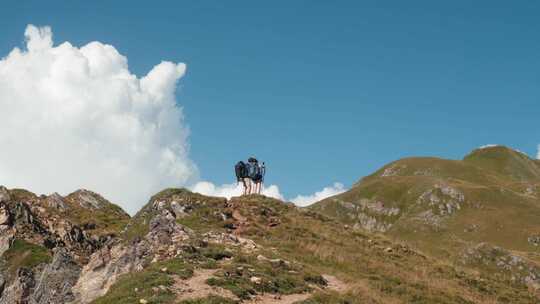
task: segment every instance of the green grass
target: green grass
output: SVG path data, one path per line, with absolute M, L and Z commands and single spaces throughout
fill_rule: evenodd
M 301 304 L 323 303 L 443 303 L 534 303 L 535 299 L 523 286 L 509 284 L 507 279 L 486 273 L 481 275 L 466 268 L 456 266 L 447 260 L 399 243 L 386 236 L 360 231 L 345 227 L 340 220 L 306 209 L 301 209 L 277 200 L 255 195 L 232 199 L 226 205 L 222 199 L 207 198 L 194 194 L 192 198 L 183 190 L 169 190 L 157 196 L 168 205 L 174 200 L 179 201 L 190 210 L 178 220 L 193 229 L 192 239 L 185 244 L 181 258 L 182 264 L 194 268 L 216 268 L 215 276 L 208 280 L 207 284 L 227 289 L 240 299 L 246 299 L 256 294 L 265 293 L 288 294 L 315 292 Z M 397 185 L 389 190 L 390 196 L 398 201 L 394 205 L 404 209 L 405 204 L 432 182 L 432 177 L 418 176 L 420 183 L 411 183 L 416 177 L 393 177 L 389 179 L 402 181 L 405 185 Z M 137 295 L 129 296 L 131 288 L 140 280 L 147 282 L 146 276 L 153 275 L 162 280 L 170 279 L 171 274 L 158 272 L 150 267 L 134 278 L 126 277 L 113 286 L 106 299 L 112 300 L 127 296 L 131 300 L 138 300 Z M 201 240 L 202 234 L 209 231 L 222 232 L 233 231 L 236 235 L 256 241 L 259 249 L 255 252 L 247 251 L 232 245 L 207 243 Z M 412 239 L 417 235 L 421 239 L 450 250 L 458 242 L 451 238 L 438 239 L 437 234 L 430 231 L 415 233 L 409 231 Z M 321 274 L 334 275 L 349 287 L 349 291 L 341 294 L 327 289 L 319 290 L 326 283 Z M 369 183 L 372 197 L 384 197 L 385 192 L 381 182 L 374 178 Z M 146 224 L 153 214 L 148 204 L 136 218 Z M 209 297 L 182 302 L 186 303 L 227 303 L 218 298 Z M 172 303 L 165 293 L 162 299 L 155 299 L 156 303 Z M 471 182 L 460 184 L 461 190 L 471 186 Z M 480 188 L 478 196 L 472 196 L 480 199 L 484 194 Z M 252 276 L 260 278 L 260 282 L 251 281 Z M 448 222 L 450 228 L 460 224 Z M 510 193 L 502 198 L 515 197 Z M 475 209 L 465 208 L 465 213 Z M 258 260 L 257 255 L 266 256 Z M 232 228 L 224 227 L 233 223 Z M 202 223 L 196 223 L 198 217 Z
M 3 258 L 5 259 L 7 263 L 11 274 L 15 273 L 20 267 L 32 268 L 41 264 L 48 263 L 50 262 L 52 258 L 50 254 L 46 248 L 42 246 L 36 245 L 20 239 L 15 239 L 13 243 L 9 249 L 3 254 Z
M 186 208 L 187 214 L 178 215 L 178 222 L 189 228 L 199 230 L 199 232 L 206 227 L 208 232 L 211 228 L 215 228 L 214 225 L 219 222 L 220 216 L 213 211 L 217 209 L 223 209 L 226 203 L 226 199 L 222 198 L 208 197 L 195 193 L 183 188 L 168 188 L 152 196 L 148 203 L 135 215 L 127 226 L 126 231 L 122 234 L 122 238 L 127 242 L 137 238 L 143 237 L 149 230 L 148 226 L 151 219 L 155 216 L 157 212 L 153 206 L 155 202 L 163 202 L 164 207 L 172 211 L 171 203 L 175 202 Z
M 306 300 L 293 303 L 296 304 L 356 304 L 377 303 L 376 301 L 366 296 L 367 295 L 348 293 L 344 294 L 340 294 L 336 292 L 317 292 Z
M 489 242 L 495 245 L 527 253 L 540 252 L 539 248 L 527 242 L 529 236 L 540 233 L 540 198 L 524 195 L 527 188 L 538 184 L 535 179 L 536 175 L 540 176 L 540 168 L 535 161 L 520 153 L 504 147 L 493 147 L 473 151 L 463 161 L 432 158 L 406 158 L 392 163 L 363 179 L 347 192 L 314 204 L 310 209 L 336 219 L 345 224 L 353 225 L 359 222 L 356 215 L 361 214 L 369 216 L 378 222 L 393 225 L 387 233 L 398 240 L 405 241 L 431 254 L 447 258 L 449 254 L 456 258 L 468 245 L 480 242 Z M 464 194 L 465 200 L 460 203 L 461 210 L 450 216 L 442 216 L 438 226 L 420 221 L 417 216 L 429 210 L 439 216 L 438 206 L 418 202 L 421 194 L 442 185 L 451 187 Z M 368 210 L 344 208 L 345 203 L 351 203 L 355 206 L 360 206 L 360 200 L 367 200 L 383 202 L 385 207 L 395 207 L 400 209 L 400 215 L 389 216 Z M 448 200 L 439 190 L 435 190 L 438 197 Z M 381 176 L 386 172 L 392 176 Z M 533 181 L 523 183 L 523 179 Z M 474 231 L 470 231 L 469 227 L 474 227 Z
M 95 199 L 100 202 L 100 208 L 96 209 L 89 209 L 81 206 L 78 200 L 77 195 L 77 191 L 65 197 L 65 200 L 70 208 L 62 211 L 56 211 L 77 225 L 82 226 L 91 227 L 95 227 L 88 230 L 94 235 L 100 236 L 109 235 L 119 235 L 122 230 L 123 230 L 130 220 L 130 216 L 117 205 L 110 202 L 98 194 L 87 190 L 87 195 L 91 196 Z
M 334 274 L 351 283 L 362 282 L 367 290 L 358 298 L 370 299 L 376 302 L 383 303 L 389 299 L 397 299 L 405 303 L 490 303 L 503 295 L 516 303 L 534 303 L 533 297 L 527 292 L 526 288 L 509 285 L 506 280 L 488 276 L 481 279 L 496 293 L 486 293 L 468 283 L 474 281 L 474 275 L 467 272 L 459 272 L 450 264 L 440 267 L 440 259 L 430 257 L 409 247 L 402 247 L 384 236 L 347 229 L 340 223 L 311 212 L 299 212 L 296 208 L 287 206 L 277 201 L 254 201 L 249 198 L 242 198 L 231 201 L 244 211 L 243 215 L 252 221 L 251 229 L 246 229 L 244 236 L 254 239 L 265 248 L 279 248 L 280 257 L 290 261 L 294 261 L 316 273 Z M 279 209 L 281 223 L 273 228 L 263 224 L 268 217 L 261 215 L 260 209 Z M 392 253 L 384 252 L 388 247 L 393 248 Z M 338 297 L 337 302 L 348 299 Z
M 180 304 L 236 304 L 239 302 L 234 300 L 217 296 L 210 296 L 208 297 L 199 299 L 187 300 L 185 300 L 178 303 Z
M 165 262 L 152 264 L 141 272 L 133 272 L 121 276 L 107 294 L 93 301 L 92 304 L 124 304 L 139 303 L 139 299 L 145 299 L 150 303 L 163 304 L 174 303 L 176 296 L 168 289 L 163 290 L 158 287 L 163 286 L 169 288 L 174 282 L 173 276 L 177 276 L 183 279 L 190 278 L 193 274 L 193 268 L 180 259 L 172 259 Z M 166 272 L 162 271 L 163 268 L 167 268 Z M 152 289 L 159 288 L 157 292 Z
M 230 265 L 224 266 L 222 270 L 217 273 L 215 278 L 210 278 L 207 283 L 212 286 L 218 286 L 231 291 L 234 294 L 241 299 L 247 299 L 252 295 L 259 293 L 288 294 L 301 293 L 306 292 L 311 290 L 309 284 L 317 284 L 322 286 L 326 283 L 319 274 L 307 273 L 301 269 L 285 263 L 274 262 L 263 260 L 258 260 L 254 255 L 249 255 L 237 254 Z M 249 279 L 256 277 L 260 279 L 259 283 L 253 282 Z
M 528 156 L 519 152 L 503 146 L 497 146 L 488 148 L 480 149 L 475 150 L 464 158 L 465 162 L 473 164 L 486 170 L 492 171 L 510 178 L 522 181 L 524 180 L 531 181 L 540 181 L 540 167 L 535 160 L 530 159 Z

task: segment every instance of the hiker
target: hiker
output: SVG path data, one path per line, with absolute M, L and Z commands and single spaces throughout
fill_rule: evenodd
M 266 163 L 262 162 L 262 165 L 258 163 L 257 162 L 258 170 L 257 174 L 253 180 L 255 191 L 255 193 L 260 194 L 261 194 L 262 188 L 264 181 L 264 177 L 266 169 L 265 164 Z
M 242 182 L 243 186 L 243 195 L 249 194 L 251 190 L 251 180 L 248 176 L 248 170 L 247 165 L 243 161 L 239 161 L 235 166 L 235 172 L 237 180 L 238 183 Z
M 260 194 L 261 190 L 262 178 L 263 180 L 262 172 L 262 168 L 257 159 L 251 156 L 248 160 L 247 168 L 249 178 L 251 183 L 250 188 L 249 194 Z
M 250 157 L 246 165 L 247 171 L 248 180 L 250 184 L 249 191 L 248 189 L 248 194 L 254 194 L 256 189 L 255 190 L 255 185 L 254 181 L 257 175 L 258 171 L 258 167 L 257 163 L 258 163 L 257 159 L 253 157 Z
M 243 195 L 252 194 L 259 194 L 261 193 L 264 180 L 265 171 L 266 171 L 265 163 L 259 164 L 258 160 L 254 157 L 250 157 L 247 162 L 239 161 L 235 166 L 235 172 L 238 183 L 242 182 L 244 191 L 243 190 Z

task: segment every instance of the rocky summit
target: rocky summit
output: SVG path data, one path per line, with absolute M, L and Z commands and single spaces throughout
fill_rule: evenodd
M 433 158 L 407 159 L 392 163 L 360 181 L 349 191 L 306 208 L 258 195 L 241 196 L 230 199 L 204 196 L 184 189 L 165 189 L 152 197 L 133 218 L 101 196 L 88 190 L 80 190 L 66 196 L 59 195 L 39 196 L 25 190 L 0 188 L 0 303 L 181 303 L 185 304 L 232 303 L 352 303 L 539 303 L 539 269 L 538 264 L 539 232 L 537 163 L 508 148 L 475 151 L 460 162 Z M 501 156 L 508 164 L 500 165 Z

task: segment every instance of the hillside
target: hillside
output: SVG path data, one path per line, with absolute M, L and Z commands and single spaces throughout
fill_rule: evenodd
M 534 289 L 540 287 L 540 168 L 539 163 L 522 153 L 503 146 L 493 146 L 475 150 L 460 160 L 448 160 L 436 158 L 407 158 L 390 163 L 373 174 L 362 179 L 346 192 L 314 204 L 310 209 L 329 216 L 358 229 L 381 233 L 397 241 L 402 241 L 428 254 L 445 259 L 454 264 L 465 265 L 525 284 Z
M 167 189 L 153 196 L 145 207 L 131 219 L 117 207 L 96 194 L 84 190 L 65 197 L 54 195 L 54 204 L 50 196 L 36 196 L 27 191 L 0 189 L 0 228 L 2 232 L 0 242 L 0 303 L 184 303 L 295 303 L 299 304 L 332 303 L 535 303 L 536 299 L 525 285 L 505 277 L 471 270 L 465 265 L 454 265 L 384 236 L 352 228 L 321 214 L 273 199 L 255 195 L 235 198 L 229 200 L 196 194 L 184 189 Z M 78 211 L 70 215 L 69 207 Z

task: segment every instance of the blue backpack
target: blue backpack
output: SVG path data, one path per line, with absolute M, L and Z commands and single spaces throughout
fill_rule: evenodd
M 260 176 L 260 168 L 257 163 L 248 163 L 247 165 L 248 173 L 248 177 L 254 180 L 258 179 Z

